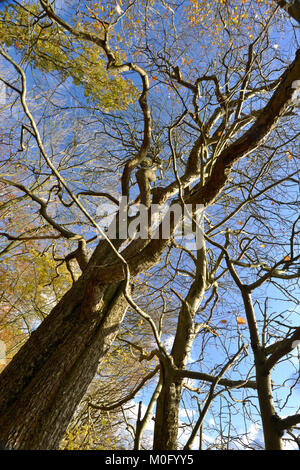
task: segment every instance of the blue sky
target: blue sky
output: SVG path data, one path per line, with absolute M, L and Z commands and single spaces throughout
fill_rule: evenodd
M 272 312 L 283 313 L 284 320 L 287 321 L 288 315 L 288 324 L 296 326 L 299 322 L 299 304 L 295 308 L 293 303 L 285 300 L 282 292 L 270 285 L 263 287 L 257 295 L 262 304 L 266 296 L 270 297 L 269 307 Z M 220 308 L 214 320 L 214 326 L 219 327 L 222 325 L 222 331 L 225 331 L 230 341 L 231 333 L 236 331 L 236 315 L 244 316 L 239 293 L 235 294 L 233 299 L 229 298 L 232 294 L 229 292 L 225 293 L 227 305 L 232 304 L 231 312 L 228 307 L 225 312 Z M 190 367 L 197 371 L 200 367 L 204 367 L 203 372 L 209 372 L 209 365 L 212 366 L 217 363 L 222 363 L 224 356 L 221 345 L 218 346 L 218 339 L 211 341 L 211 345 L 209 346 L 206 360 L 204 364 L 197 363 L 200 339 L 195 343 L 191 353 L 190 363 Z M 288 57 L 292 58 L 294 54 L 294 45 L 292 40 L 294 33 L 288 26 L 287 29 L 276 31 L 272 34 L 270 48 L 273 51 L 277 51 Z M 297 350 L 295 350 L 295 355 L 292 360 L 295 368 L 286 364 L 279 365 L 275 368 L 273 376 L 275 384 L 281 384 L 294 373 L 299 363 Z M 83 100 L 83 96 L 82 89 L 74 87 L 69 80 L 64 83 L 59 90 L 67 97 L 68 93 L 71 89 L 77 93 L 77 97 L 79 102 Z M 245 426 L 250 433 L 249 440 L 257 439 L 261 441 L 261 430 L 248 420 Z M 296 409 L 299 402 L 299 386 L 295 390 L 294 396 L 290 400 L 289 415 Z M 288 393 L 288 389 L 281 389 L 275 392 L 283 403 Z M 234 417 L 235 424 L 240 430 L 244 429 L 244 424 L 242 418 L 238 415 Z M 247 343 L 249 341 L 246 327 L 241 327 L 241 333 Z M 210 426 L 216 421 L 212 414 L 208 413 L 207 422 Z M 63 7 L 65 10 L 65 2 L 60 0 L 55 2 L 58 10 Z M 211 434 L 206 437 L 208 441 L 218 437 L 215 431 L 211 430 Z M 169 107 L 171 103 L 166 94 L 166 90 L 162 87 L 165 102 Z M 186 421 L 184 409 L 181 407 L 180 416 L 182 423 Z M 232 353 L 236 351 L 236 341 L 233 341 L 229 348 Z M 141 394 L 146 403 L 149 398 L 149 391 Z M 166 342 L 171 345 L 172 337 L 171 335 L 166 334 Z M 190 404 L 189 412 L 194 413 L 195 402 Z M 249 366 L 246 365 L 241 369 L 242 373 L 247 373 Z M 288 246 L 286 245 L 281 248 L 280 256 L 284 253 Z M 29 70 L 28 69 L 29 83 L 30 87 L 33 84 Z M 219 214 L 213 210 L 208 209 L 213 217 Z M 257 303 L 256 308 L 256 312 L 259 318 L 261 314 Z M 225 316 L 227 320 L 226 327 L 221 323 Z M 184 436 L 179 438 L 182 443 L 187 436 L 184 432 Z M 153 423 L 152 420 L 149 426 L 149 431 L 152 430 Z M 83 187 L 88 186 L 88 182 L 83 181 Z M 240 214 L 233 220 L 237 221 L 241 218 Z M 141 396 L 137 396 L 134 403 L 137 403 Z M 268 256 L 271 255 L 271 250 L 268 246 Z M 69 2 L 69 8 L 72 8 L 73 2 Z M 188 73 L 188 69 L 183 66 L 182 69 Z M 299 290 L 294 293 L 294 295 L 299 295 Z M 243 395 L 239 391 L 235 395 Z M 279 233 L 280 227 L 276 227 Z M 166 106 L 166 116 L 168 110 Z M 236 378 L 233 374 L 231 378 Z M 137 79 L 134 83 L 138 83 Z

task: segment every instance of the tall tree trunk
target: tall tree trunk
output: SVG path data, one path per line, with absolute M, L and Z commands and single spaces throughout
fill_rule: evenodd
M 279 418 L 276 414 L 273 400 L 273 396 L 270 373 L 266 369 L 266 362 L 265 357 L 258 363 L 256 359 L 256 377 L 258 397 L 259 401 L 261 418 L 263 429 L 265 445 L 265 450 L 282 450 L 282 437 L 280 432 L 277 427 L 277 421 Z M 257 356 L 261 357 L 262 353 L 256 353 Z
M 123 296 L 123 281 L 108 285 L 101 285 L 91 281 L 94 267 L 103 255 L 103 250 L 98 246 L 86 270 L 80 278 L 65 295 L 4 370 L 0 377 L 0 439 L 8 448 L 19 449 L 56 449 L 76 408 L 96 373 L 99 362 L 106 353 L 118 330 L 127 308 L 127 303 Z
M 280 432 L 277 427 L 277 420 L 279 419 L 276 414 L 273 399 L 273 395 L 270 372 L 267 367 L 267 357 L 264 348 L 261 343 L 258 331 L 254 308 L 250 294 L 245 287 L 240 284 L 239 286 L 241 291 L 248 323 L 251 341 L 251 347 L 253 352 L 255 365 L 256 375 L 257 391 L 261 418 L 264 436 L 265 446 L 266 450 L 282 450 L 282 441 Z
M 203 246 L 198 250 L 195 280 L 190 287 L 184 303 L 180 309 L 176 333 L 171 354 L 174 364 L 177 368 L 182 369 L 186 366 L 188 359 L 196 333 L 196 328 L 194 322 L 196 312 L 202 300 L 206 286 L 206 269 L 207 269 L 205 244 L 203 240 Z M 176 375 L 169 364 L 161 364 L 161 371 L 162 389 L 158 400 L 155 420 L 154 439 L 153 449 L 157 450 L 176 450 L 177 448 L 179 407 L 181 398 L 183 380 L 175 376 Z
M 178 418 L 182 389 L 182 379 L 176 380 L 173 374 L 168 369 L 164 369 L 161 378 L 163 385 L 157 403 L 155 419 L 155 427 L 153 447 L 154 450 L 177 450 L 178 428 Z

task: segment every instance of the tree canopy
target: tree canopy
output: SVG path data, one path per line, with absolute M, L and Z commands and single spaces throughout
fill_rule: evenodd
M 2 2 L 0 13 L 0 117 L 1 265 L 0 336 L 2 372 L 0 376 L 0 440 L 9 449 L 255 449 L 278 450 L 299 447 L 299 274 L 299 119 L 300 97 L 299 2 L 199 0 L 65 1 Z

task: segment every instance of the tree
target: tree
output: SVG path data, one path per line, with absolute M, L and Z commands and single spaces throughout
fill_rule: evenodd
M 270 48 L 270 38 L 277 26 L 278 9 L 262 5 L 257 19 L 247 1 L 239 7 L 233 2 L 235 17 L 223 2 L 210 2 L 212 8 L 200 24 L 206 31 L 193 24 L 194 11 L 203 8 L 202 2 L 192 3 L 186 11 L 190 24 L 186 29 L 180 23 L 185 21 L 178 5 L 156 4 L 153 8 L 138 1 L 122 5 L 124 11 L 120 13 L 107 4 L 92 2 L 73 17 L 69 10 L 59 15 L 49 1 L 41 0 L 39 4 L 28 5 L 3 12 L 1 27 L 5 23 L 11 26 L 5 30 L 1 55 L 10 66 L 9 73 L 0 79 L 11 91 L 12 120 L 18 127 L 21 138 L 13 136 L 11 159 L 3 162 L 8 165 L 30 146 L 33 169 L 28 162 L 25 180 L 1 175 L 1 183 L 26 197 L 39 214 L 31 240 L 48 239 L 68 240 L 72 251 L 61 250 L 60 257 L 70 267 L 70 261 L 76 259 L 81 273 L 51 311 L 0 375 L 0 438 L 11 448 L 57 448 L 76 408 L 118 332 L 127 309 L 135 310 L 151 327 L 161 368 L 161 389 L 157 404 L 154 448 L 172 449 L 177 447 L 178 413 L 189 350 L 197 333 L 194 321 L 205 293 L 216 286 L 213 276 L 227 262 L 226 267 L 242 294 L 249 325 L 257 373 L 255 386 L 258 390 L 267 448 L 280 448 L 279 440 L 266 435 L 298 422 L 298 416 L 285 422 L 279 419 L 272 427 L 273 409 L 265 410 L 263 401 L 266 391 L 270 392 L 270 375 L 265 380 L 261 360 L 268 361 L 260 344 L 253 341 L 250 293 L 235 272 L 228 248 L 233 239 L 238 264 L 245 255 L 251 265 L 267 272 L 260 279 L 282 276 L 298 277 L 299 272 L 291 273 L 298 260 L 294 247 L 295 221 L 291 223 L 291 248 L 288 260 L 281 257 L 279 262 L 263 263 L 263 254 L 253 262 L 250 245 L 244 248 L 242 220 L 239 233 L 222 244 L 214 231 L 223 226 L 247 205 L 263 228 L 265 215 L 256 215 L 252 201 L 284 182 L 295 184 L 296 171 L 284 173 L 279 161 L 288 145 L 288 161 L 294 158 L 294 130 L 297 117 L 297 91 L 300 78 L 300 51 L 289 61 L 274 48 Z M 170 217 L 170 233 L 165 235 L 164 226 L 172 209 L 160 221 L 156 235 L 150 230 L 151 203 L 156 205 L 169 203 L 190 207 L 190 218 L 196 218 L 196 205 L 209 212 L 205 232 L 207 238 L 190 258 L 195 265 L 195 273 L 184 298 L 178 290 L 174 295 L 181 300 L 175 339 L 171 353 L 164 347 L 155 318 L 139 307 L 131 290 L 133 278 L 158 266 L 175 235 L 176 217 Z M 58 80 L 60 85 L 70 79 L 84 90 L 89 106 L 79 90 L 77 107 L 82 124 L 51 146 L 52 120 L 61 105 L 57 100 L 60 91 L 44 94 L 46 111 L 32 111 L 27 89 L 37 69 Z M 124 202 L 115 212 L 116 227 L 125 228 L 119 222 L 127 218 L 127 227 L 146 230 L 148 238 L 130 237 L 127 230 L 110 239 L 97 219 L 93 198 L 105 197 L 117 206 L 119 193 L 106 190 L 111 182 L 110 165 L 114 165 Z M 209 405 L 217 383 L 228 385 L 222 378 L 241 352 L 240 348 L 232 355 L 228 354 L 222 370 L 207 378 L 214 383 L 206 400 Z M 294 334 L 267 349 L 271 362 L 290 351 L 291 343 L 299 337 Z M 235 178 L 243 183 L 250 188 L 234 210 L 230 210 Z M 151 187 L 152 177 L 145 165 L 146 159 L 162 169 L 161 186 Z M 133 202 L 141 202 L 147 210 L 146 224 L 142 224 L 137 215 L 130 215 L 129 208 Z M 253 183 L 246 178 L 249 168 L 243 164 L 245 157 L 252 158 L 259 169 Z M 88 162 L 88 156 L 99 162 L 101 182 L 105 189 L 99 185 Z M 85 135 L 92 141 L 99 133 L 103 148 L 83 146 Z M 207 260 L 207 242 L 220 251 L 218 258 Z M 6 239 L 21 242 L 29 235 L 4 232 Z M 199 53 L 199 40 L 204 49 L 213 46 L 207 57 Z M 214 41 L 219 28 L 223 28 L 221 44 Z M 159 43 L 155 29 L 164 19 Z M 34 67 L 26 76 L 22 61 Z M 211 221 L 219 218 L 219 210 L 224 211 L 218 225 Z M 67 102 L 64 107 L 74 109 L 73 102 Z M 266 161 L 260 162 L 260 152 L 264 152 Z M 10 54 L 6 49 L 13 46 L 16 52 Z M 118 77 L 130 75 L 132 82 Z M 258 285 L 263 281 L 256 279 L 251 285 Z M 293 200 L 285 210 L 292 210 Z M 74 92 L 70 83 L 69 96 Z M 271 168 L 274 178 L 269 181 Z M 196 426 L 201 426 L 203 415 Z

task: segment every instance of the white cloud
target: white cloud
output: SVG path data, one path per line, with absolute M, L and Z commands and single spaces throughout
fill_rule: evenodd
M 283 450 L 298 450 L 298 444 L 297 446 L 296 442 L 290 441 L 291 440 L 285 441 L 287 440 L 283 439 Z
M 189 408 L 189 409 L 181 407 L 179 410 L 179 417 L 183 418 L 183 419 L 187 417 L 187 416 L 192 419 L 193 417 L 197 417 L 198 413 L 198 410 L 193 408 Z
M 183 422 L 179 422 L 179 426 L 178 441 L 179 447 L 183 448 L 191 434 L 191 428 L 186 426 L 180 427 L 185 424 Z M 204 433 L 203 432 L 202 437 L 203 442 L 206 442 L 210 444 L 216 443 L 216 439 L 212 437 Z M 199 449 L 199 436 L 196 436 L 192 446 L 192 450 L 196 450 Z

